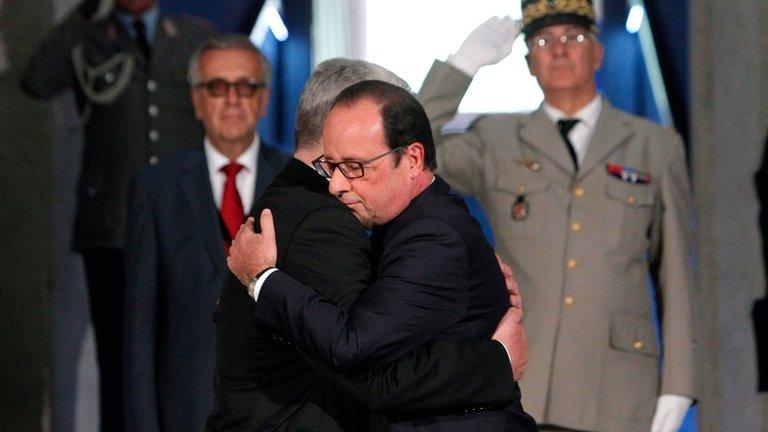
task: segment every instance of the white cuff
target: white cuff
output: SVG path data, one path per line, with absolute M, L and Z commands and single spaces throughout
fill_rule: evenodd
M 482 65 L 465 57 L 460 55 L 455 54 L 449 56 L 445 62 L 449 64 L 462 72 L 471 78 L 473 78 Z
M 278 270 L 277 268 L 271 268 L 264 272 L 256 281 L 254 287 L 253 292 L 250 293 L 256 303 L 258 300 L 258 298 L 263 285 L 268 277 L 268 276 Z

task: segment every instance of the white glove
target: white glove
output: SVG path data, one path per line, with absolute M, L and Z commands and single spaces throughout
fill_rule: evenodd
M 658 399 L 656 409 L 651 427 L 651 432 L 677 432 L 681 425 L 689 408 L 693 404 L 693 399 L 687 396 L 671 394 L 663 394 Z
M 447 62 L 472 77 L 483 66 L 495 64 L 508 56 L 512 49 L 513 44 L 520 31 L 520 23 L 507 16 L 503 18 L 492 17 L 472 31 L 455 54 L 449 57 Z

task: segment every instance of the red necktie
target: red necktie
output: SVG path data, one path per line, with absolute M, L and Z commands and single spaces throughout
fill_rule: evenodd
M 224 184 L 223 194 L 220 213 L 231 239 L 233 240 L 244 219 L 244 213 L 243 206 L 236 184 L 236 176 L 243 166 L 236 162 L 231 162 L 220 169 L 220 171 L 225 173 L 227 177 Z

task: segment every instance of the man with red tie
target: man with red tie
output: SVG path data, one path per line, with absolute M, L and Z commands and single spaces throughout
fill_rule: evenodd
M 288 159 L 286 155 L 265 145 L 256 131 L 257 124 L 266 112 L 269 96 L 269 67 L 267 61 L 244 35 L 213 37 L 202 44 L 192 56 L 188 76 L 195 113 L 205 128 L 204 149 L 179 151 L 140 171 L 135 178 L 131 192 L 126 237 L 126 312 L 125 385 L 126 429 L 130 431 L 202 430 L 213 407 L 213 376 L 215 360 L 215 330 L 212 315 L 225 274 L 227 247 L 254 202 Z

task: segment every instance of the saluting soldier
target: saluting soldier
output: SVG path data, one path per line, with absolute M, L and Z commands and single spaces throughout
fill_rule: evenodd
M 676 432 L 695 397 L 696 368 L 694 327 L 695 291 L 692 284 L 691 253 L 691 199 L 683 143 L 677 133 L 615 108 L 596 90 L 595 75 L 603 59 L 604 47 L 598 40 L 591 0 L 522 0 L 522 28 L 528 48 L 527 63 L 546 97 L 540 108 L 531 114 L 487 115 L 476 120 L 464 134 L 440 134 L 442 126 L 453 117 L 475 73 L 481 66 L 496 63 L 508 55 L 519 26 L 510 19 L 492 18 L 477 28 L 447 62 L 436 62 L 419 92 L 437 138 L 438 172 L 460 190 L 478 198 L 490 220 L 498 252 L 512 266 L 526 302 L 525 325 L 528 331 L 529 364 L 521 384 L 524 407 L 546 430 Z M 660 314 L 662 345 L 656 343 L 652 318 L 653 301 Z M 658 293 L 651 299 L 647 287 L 649 270 Z
M 195 118 L 186 81 L 186 69 L 189 58 L 198 44 L 213 34 L 213 29 L 200 19 L 165 17 L 154 0 L 87 0 L 53 31 L 32 56 L 22 79 L 22 86 L 31 96 L 47 99 L 69 89 L 74 89 L 84 130 L 85 144 L 77 194 L 78 198 L 73 240 L 73 246 L 84 258 L 92 317 L 96 338 L 101 381 L 101 430 L 116 431 L 122 429 L 121 367 L 123 315 L 123 242 L 130 178 L 136 169 L 145 164 L 156 164 L 167 152 L 184 147 L 201 147 L 203 139 L 202 127 Z

